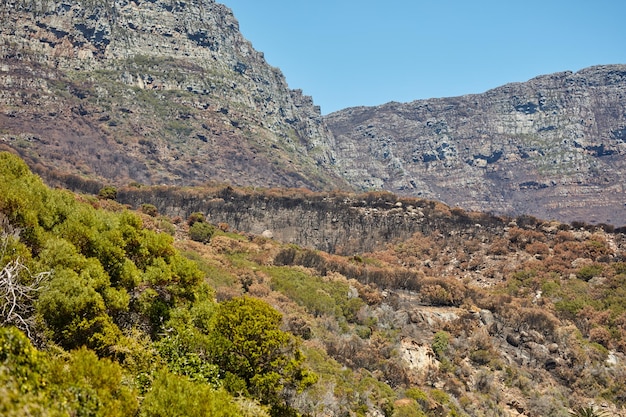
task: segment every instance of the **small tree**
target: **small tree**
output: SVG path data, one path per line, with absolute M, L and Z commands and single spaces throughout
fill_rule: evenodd
M 289 408 L 285 403 L 285 395 L 299 391 L 316 382 L 316 376 L 308 372 L 303 366 L 304 358 L 293 335 L 279 329 L 283 317 L 268 304 L 260 300 L 248 297 L 239 297 L 220 304 L 213 326 L 211 346 L 213 360 L 226 372 L 226 387 L 233 392 L 249 393 L 263 403 L 272 406 L 272 415 L 279 415 Z

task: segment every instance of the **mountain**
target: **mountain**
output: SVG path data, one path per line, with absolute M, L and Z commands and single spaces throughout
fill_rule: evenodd
M 311 98 L 289 88 L 281 72 L 267 64 L 262 53 L 255 51 L 239 32 L 238 23 L 228 8 L 211 0 L 177 1 L 92 1 L 80 0 L 35 2 L 16 0 L 3 2 L 0 29 L 0 120 L 2 144 L 16 151 L 41 173 L 53 170 L 122 184 L 133 181 L 151 184 L 196 184 L 211 180 L 247 186 L 329 188 L 349 186 L 333 171 L 333 138 Z
M 524 83 L 508 84 L 482 94 L 347 109 L 322 117 L 312 98 L 290 88 L 279 69 L 271 67 L 241 34 L 230 9 L 212 0 L 175 1 L 171 0 L 86 0 L 44 1 L 10 0 L 0 6 L 0 148 L 17 153 L 49 183 L 90 191 L 104 184 L 195 185 L 213 183 L 255 187 L 291 187 L 322 191 L 387 190 L 404 196 L 433 199 L 466 209 L 511 215 L 527 214 L 547 219 L 626 225 L 626 197 L 622 179 L 626 173 L 626 65 L 611 65 L 541 76 Z
M 97 197 L 47 187 L 18 157 L 0 151 L 0 409 L 8 415 L 124 415 L 353 416 L 626 416 L 626 237 L 621 229 L 474 212 L 425 199 L 433 198 L 471 209 L 623 224 L 624 122 L 624 66 L 608 66 L 545 76 L 478 95 L 344 110 L 323 118 L 311 99 L 289 85 L 240 34 L 229 9 L 211 0 L 11 0 L 0 3 L 0 149 L 19 154 L 50 183 L 94 191 L 109 183 Z M 388 189 L 404 196 L 381 191 L 312 193 L 336 189 Z
M 324 118 L 335 137 L 338 166 L 346 180 L 362 189 L 381 188 L 400 194 L 426 197 L 468 209 L 500 213 L 518 214 L 522 213 L 568 221 L 578 220 L 619 225 L 626 224 L 626 196 L 623 179 L 626 171 L 626 64 L 590 67 L 575 73 L 565 72 L 541 76 L 527 82 L 510 84 L 476 95 L 415 101 L 410 103 L 390 103 L 375 107 L 360 107 L 341 110 Z

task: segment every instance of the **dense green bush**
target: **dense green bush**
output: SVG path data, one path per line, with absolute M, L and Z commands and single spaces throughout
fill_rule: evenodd
M 161 371 L 157 376 L 153 386 L 144 399 L 140 415 L 142 417 L 203 417 L 207 416 L 222 417 L 239 417 L 244 415 L 231 396 L 222 390 L 216 390 L 207 385 L 197 383 L 185 377 Z
M 107 359 L 100 359 L 91 351 L 84 348 L 58 355 L 39 352 L 34 348 L 24 334 L 13 328 L 0 328 L 0 388 L 0 411 L 3 416 L 17 416 L 30 415 L 53 416 L 73 415 L 81 416 L 123 417 L 135 414 L 139 407 L 136 394 L 133 389 L 123 382 L 125 375 L 121 366 Z
M 215 232 L 215 227 L 205 222 L 197 221 L 190 226 L 189 231 L 189 235 L 191 239 L 195 241 L 204 243 L 208 243 L 214 234 Z
M 101 189 L 100 189 L 98 193 L 98 197 L 102 199 L 106 199 L 115 200 L 117 197 L 117 190 L 115 187 L 111 186 L 106 186 Z
M 293 335 L 280 330 L 282 315 L 263 301 L 248 297 L 240 297 L 222 303 L 216 313 L 211 333 L 211 353 L 214 360 L 226 374 L 225 385 L 232 393 L 243 392 L 249 393 L 263 403 L 272 406 L 272 415 L 276 415 L 279 410 L 285 411 L 283 399 L 289 392 L 298 392 L 315 382 L 316 376 L 307 371 L 303 365 L 304 358 Z
M 33 397 L 28 402 L 46 408 L 50 402 L 58 404 L 62 413 L 99 416 L 134 415 L 139 408 L 136 394 L 121 383 L 123 371 L 119 364 L 103 357 L 120 360 L 136 372 L 137 385 L 147 393 L 139 415 L 243 415 L 230 394 L 217 388 L 223 383 L 235 393 L 244 392 L 271 406 L 274 416 L 291 409 L 284 403 L 285 393 L 298 391 L 314 382 L 315 378 L 303 368 L 303 357 L 294 336 L 280 330 L 282 316 L 262 301 L 247 298 L 233 300 L 219 306 L 213 300 L 213 291 L 201 283 L 204 276 L 195 263 L 184 257 L 174 248 L 172 236 L 144 229 L 140 217 L 128 211 L 108 212 L 80 202 L 69 192 L 48 189 L 17 157 L 0 153 L 0 182 L 4 185 L 0 198 L 0 213 L 11 226 L 20 230 L 20 242 L 11 242 L 11 249 L 22 245 L 20 251 L 33 271 L 54 271 L 32 303 L 41 324 L 37 338 L 54 342 L 68 352 L 46 360 L 19 331 L 5 331 L 0 337 L 0 361 L 12 362 L 12 368 L 1 367 L 0 373 L 11 393 L 18 390 Z M 207 242 L 216 230 L 210 224 L 200 220 L 191 226 L 190 235 L 197 240 Z M 143 329 L 143 334 L 128 335 L 128 328 Z M 156 373 L 158 363 L 167 365 L 168 372 Z M 20 400 L 15 408 L 17 415 L 23 412 Z M 150 207 L 143 205 L 142 211 L 150 213 Z M 141 352 L 148 346 L 151 353 Z

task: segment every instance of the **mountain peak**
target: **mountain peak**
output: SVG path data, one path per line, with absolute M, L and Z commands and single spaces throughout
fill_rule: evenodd
M 431 198 L 462 208 L 514 215 L 527 214 L 564 221 L 577 220 L 626 225 L 622 179 L 626 172 L 626 65 L 606 65 L 539 76 L 526 82 L 508 84 L 480 94 L 347 109 L 322 117 L 312 98 L 290 88 L 280 70 L 269 65 L 239 31 L 239 24 L 228 7 L 209 0 L 179 1 L 16 1 L 3 3 L 0 31 L 0 146 L 18 153 L 43 175 L 85 177 L 103 182 L 190 185 L 214 182 L 257 187 L 301 187 L 317 190 L 348 189 L 383 189 L 404 195 Z

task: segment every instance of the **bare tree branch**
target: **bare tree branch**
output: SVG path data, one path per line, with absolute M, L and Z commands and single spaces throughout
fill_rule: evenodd
M 43 281 L 51 275 L 50 271 L 33 274 L 19 257 L 9 260 L 0 271 L 0 325 L 13 325 L 23 331 L 32 339 L 31 330 L 33 326 L 34 312 L 34 303 L 37 293 L 41 289 Z M 12 228 L 0 212 L 0 266 L 7 255 L 7 249 L 10 242 L 19 239 L 19 231 Z

